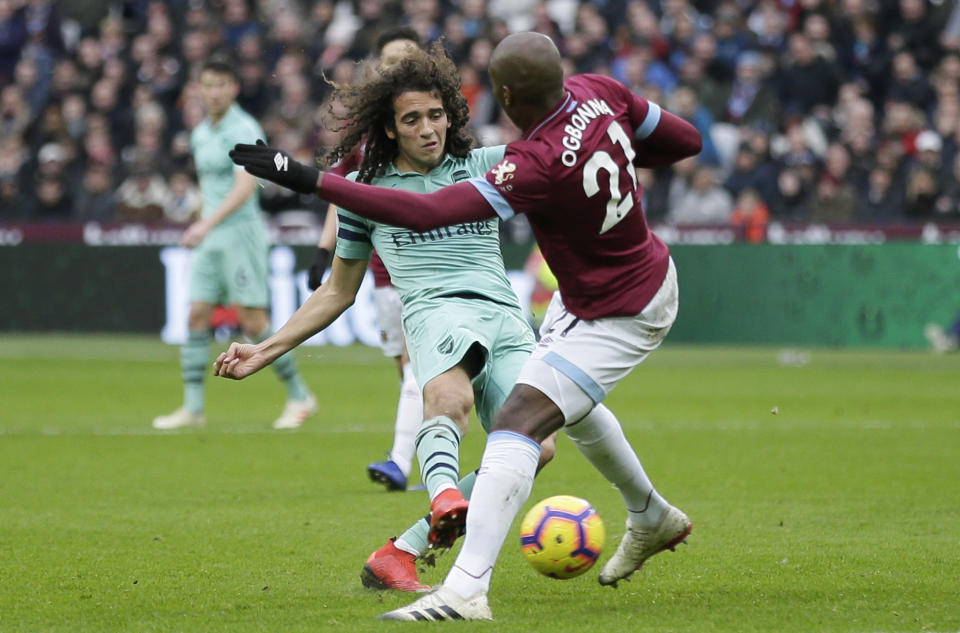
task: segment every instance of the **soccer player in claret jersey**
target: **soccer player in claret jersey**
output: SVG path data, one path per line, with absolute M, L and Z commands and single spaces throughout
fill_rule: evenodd
M 491 55 L 489 70 L 495 98 L 524 135 L 508 146 L 504 158 L 483 177 L 454 185 L 428 195 L 369 188 L 286 161 L 284 153 L 260 146 L 238 145 L 230 156 L 250 172 L 299 191 L 312 191 L 368 218 L 423 231 L 451 223 L 526 213 L 545 259 L 557 277 L 559 288 L 541 329 L 543 336 L 493 423 L 467 514 L 466 539 L 452 568 L 439 588 L 408 606 L 382 615 L 389 620 L 492 619 L 487 597 L 493 566 L 515 515 L 530 494 L 541 438 L 561 428 L 594 466 L 621 491 L 627 510 L 626 532 L 618 548 L 599 573 L 600 584 L 613 585 L 631 575 L 652 556 L 683 541 L 693 528 L 687 516 L 657 493 L 613 414 L 594 415 L 604 397 L 661 343 L 677 316 L 677 274 L 666 245 L 647 228 L 633 167 L 661 167 L 699 153 L 702 140 L 694 127 L 608 77 L 580 74 L 564 81 L 559 53 L 550 38 L 536 33 L 517 33 L 504 38 Z

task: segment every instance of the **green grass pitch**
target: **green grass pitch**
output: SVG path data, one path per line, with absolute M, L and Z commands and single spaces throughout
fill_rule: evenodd
M 0 632 L 264 632 L 389 631 L 421 627 L 495 632 L 761 632 L 862 633 L 960 630 L 960 357 L 911 352 L 812 350 L 806 365 L 783 364 L 779 349 L 666 346 L 619 386 L 608 400 L 660 491 L 695 521 L 689 544 L 654 558 L 632 580 L 615 589 L 598 586 L 595 570 L 568 582 L 539 577 L 523 560 L 514 525 L 495 572 L 491 604 L 497 622 L 414 625 L 377 621 L 376 615 L 410 601 L 409 595 L 366 590 L 358 582 L 366 555 L 427 510 L 425 493 L 387 493 L 367 480 L 364 467 L 390 447 L 397 383 L 392 363 L 370 348 L 303 348 L 297 358 L 320 402 L 321 412 L 298 432 L 274 432 L 268 427 L 283 405 L 282 387 L 267 371 L 242 382 L 209 379 L 206 429 L 162 434 L 150 429 L 150 419 L 179 405 L 178 349 L 148 338 L 0 336 Z M 562 437 L 556 460 L 540 474 L 529 503 L 554 494 L 574 494 L 590 499 L 606 522 L 608 537 L 601 565 L 623 533 L 624 510 L 618 495 Z M 477 422 L 464 441 L 463 464 L 472 468 L 482 452 L 483 434 Z M 449 552 L 421 577 L 437 584 L 454 558 Z

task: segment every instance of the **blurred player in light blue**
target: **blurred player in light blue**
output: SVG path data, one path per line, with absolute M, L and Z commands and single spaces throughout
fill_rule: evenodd
M 226 59 L 210 58 L 200 72 L 200 91 L 208 115 L 191 133 L 191 146 L 203 199 L 201 218 L 189 226 L 180 243 L 194 250 L 191 264 L 189 330 L 180 358 L 184 391 L 183 405 L 171 414 L 153 419 L 153 428 L 170 429 L 204 425 L 205 421 L 204 379 L 207 371 L 211 339 L 210 316 L 216 305 L 236 304 L 241 330 L 249 340 L 262 341 L 272 334 L 269 317 L 268 254 L 268 233 L 261 211 L 255 178 L 233 165 L 227 153 L 239 141 L 251 142 L 264 136 L 260 125 L 234 102 L 239 86 L 232 66 Z M 274 370 L 286 388 L 287 404 L 273 424 L 276 429 L 294 429 L 315 412 L 316 402 L 299 375 L 292 355 L 286 355 L 274 362 Z

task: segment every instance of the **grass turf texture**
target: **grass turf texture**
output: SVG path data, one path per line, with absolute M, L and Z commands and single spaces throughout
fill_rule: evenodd
M 514 526 L 498 563 L 490 602 L 498 622 L 418 625 L 376 621 L 375 615 L 410 602 L 410 595 L 364 590 L 357 577 L 367 554 L 426 511 L 424 493 L 388 493 L 366 480 L 365 467 L 391 445 L 396 371 L 377 349 L 306 348 L 298 352 L 299 363 L 320 401 L 320 413 L 297 432 L 273 432 L 268 427 L 283 405 L 283 389 L 268 372 L 240 382 L 208 380 L 207 429 L 163 434 L 150 429 L 151 418 L 178 406 L 180 395 L 176 348 L 143 338 L 2 336 L 0 344 L 0 632 L 384 631 L 423 626 L 467 631 L 850 632 L 960 630 L 960 459 L 960 357 L 912 353 L 815 350 L 804 367 L 780 365 L 777 350 L 664 346 L 608 398 L 658 488 L 695 521 L 690 545 L 654 558 L 642 571 L 616 589 L 600 587 L 595 575 L 624 532 L 620 496 L 595 473 L 564 437 L 555 462 L 540 475 L 525 509 L 549 494 L 574 494 L 591 500 L 607 523 L 607 549 L 596 568 L 574 581 L 555 581 L 539 576 L 524 563 Z M 477 423 L 464 441 L 463 464 L 476 465 L 482 450 L 482 433 Z M 425 582 L 438 583 L 454 558 L 448 553 L 422 575 Z

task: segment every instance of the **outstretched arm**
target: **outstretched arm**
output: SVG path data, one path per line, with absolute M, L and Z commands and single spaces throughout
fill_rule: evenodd
M 214 375 L 241 380 L 270 364 L 280 356 L 292 349 L 314 334 L 326 328 L 353 303 L 366 271 L 367 260 L 345 259 L 335 255 L 331 274 L 326 284 L 321 285 L 281 328 L 271 336 L 257 344 L 232 343 L 226 352 L 220 354 L 214 363 Z
M 250 173 L 302 193 L 316 193 L 326 200 L 369 219 L 422 232 L 437 228 L 495 217 L 494 210 L 471 183 L 458 183 L 429 194 L 421 194 L 357 183 L 330 173 L 320 172 L 317 168 L 297 162 L 287 153 L 259 142 L 255 145 L 239 144 L 230 152 L 231 159 Z
M 318 182 L 318 194 L 342 207 L 374 221 L 403 227 L 422 232 L 442 227 L 494 217 L 495 212 L 472 184 L 463 182 L 447 186 L 433 193 L 425 194 L 357 183 L 328 172 L 322 174 Z

